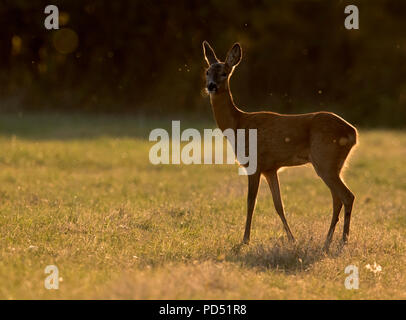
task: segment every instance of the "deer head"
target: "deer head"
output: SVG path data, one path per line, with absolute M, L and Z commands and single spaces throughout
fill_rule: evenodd
M 224 62 L 221 62 L 216 56 L 214 51 L 207 41 L 203 41 L 203 50 L 205 59 L 208 65 L 208 69 L 206 71 L 206 87 L 209 93 L 213 94 L 228 90 L 228 82 L 231 75 L 233 71 L 235 66 L 238 65 L 241 60 L 242 55 L 242 51 L 241 47 L 239 43 L 235 43 L 228 53 Z

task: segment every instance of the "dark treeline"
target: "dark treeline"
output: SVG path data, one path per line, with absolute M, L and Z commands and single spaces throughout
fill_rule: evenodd
M 288 113 L 328 110 L 336 112 L 355 124 L 370 126 L 404 126 L 406 122 L 406 0 L 326 1 L 242 1 L 133 1 L 90 0 L 72 1 L 52 1 L 60 10 L 60 30 L 46 30 L 44 26 L 44 8 L 50 1 L 1 0 L 0 9 L 0 111 L 66 110 L 92 112 L 138 112 L 168 115 L 176 113 L 209 115 L 208 99 L 203 93 L 205 63 L 203 59 L 201 44 L 204 39 L 208 40 L 222 60 L 231 45 L 238 40 L 243 48 L 243 60 L 232 77 L 231 86 L 236 103 L 246 111 L 265 110 Z M 360 30 L 347 30 L 344 26 L 344 7 L 349 4 L 357 5 L 360 12 Z

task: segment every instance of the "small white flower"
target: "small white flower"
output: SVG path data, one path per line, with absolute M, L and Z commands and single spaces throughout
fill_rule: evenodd
M 364 267 L 368 270 L 369 270 L 375 274 L 376 274 L 382 271 L 382 267 L 378 264 L 375 261 L 372 267 L 370 264 L 368 264 Z

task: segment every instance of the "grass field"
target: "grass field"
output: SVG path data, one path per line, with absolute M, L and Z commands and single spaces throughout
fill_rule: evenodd
M 253 222 L 251 245 L 241 247 L 245 217 L 247 177 L 238 175 L 237 165 L 151 165 L 148 159 L 149 148 L 154 144 L 148 141 L 149 130 L 158 127 L 170 127 L 170 120 L 149 120 L 133 117 L 116 117 L 16 115 L 1 115 L 0 124 L 0 299 L 102 299 L 323 299 L 406 299 L 406 131 L 360 130 L 360 142 L 344 175 L 347 183 L 356 196 L 352 218 L 349 244 L 340 250 L 343 218 L 338 223 L 330 253 L 325 255 L 321 250 L 331 219 L 331 196 L 325 185 L 308 166 L 287 169 L 280 174 L 281 189 L 288 220 L 297 241 L 296 245 L 288 244 L 281 223 L 274 209 L 268 186 L 262 181 Z M 57 265 L 61 279 L 59 290 L 44 289 L 46 265 Z M 345 267 L 351 264 L 359 267 L 359 290 L 348 290 L 344 287 Z M 213 126 L 214 122 L 196 123 L 181 121 L 182 128 Z M 374 273 L 364 267 L 375 262 L 383 268 L 381 272 Z

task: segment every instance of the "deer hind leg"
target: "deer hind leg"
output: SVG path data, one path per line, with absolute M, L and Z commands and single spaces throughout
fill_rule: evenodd
M 247 208 L 247 214 L 245 230 L 243 241 L 244 244 L 248 244 L 250 239 L 251 222 L 256 203 L 257 196 L 260 180 L 261 175 L 258 171 L 252 175 L 248 175 L 248 185 Z
M 330 189 L 333 199 L 333 215 L 332 220 L 324 247 L 327 251 L 333 236 L 335 226 L 338 221 L 342 205 L 344 205 L 344 217 L 343 242 L 346 243 L 348 239 L 351 215 L 354 199 L 355 197 L 341 179 L 340 174 L 341 169 L 348 155 L 350 148 L 343 149 L 343 147 L 329 144 L 318 144 L 318 147 L 311 148 L 311 161 L 317 173 Z
M 338 175 L 332 177 L 328 176 L 322 178 L 329 187 L 339 198 L 344 205 L 344 225 L 342 241 L 345 243 L 348 241 L 350 222 L 353 204 L 355 198 L 353 194 L 344 183 Z M 334 218 L 334 212 L 333 214 L 333 220 Z M 336 210 L 338 209 L 333 209 Z
M 342 201 L 340 199 L 335 192 L 330 189 L 332 195 L 333 205 L 333 213 L 331 223 L 326 239 L 324 246 L 324 251 L 328 251 L 332 240 L 336 225 L 339 220 L 339 215 L 343 205 Z
M 270 187 L 272 195 L 275 208 L 283 224 L 284 228 L 289 240 L 293 242 L 295 241 L 294 237 L 290 229 L 286 219 L 285 217 L 283 205 L 280 193 L 279 181 L 278 178 L 277 171 L 271 171 L 264 174 Z

